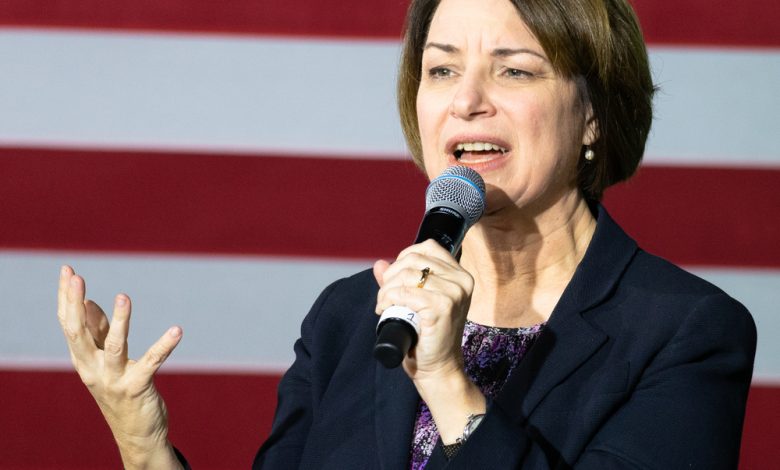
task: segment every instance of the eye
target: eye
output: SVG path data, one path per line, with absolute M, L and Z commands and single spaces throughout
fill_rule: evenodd
M 449 78 L 453 76 L 453 71 L 446 67 L 440 66 L 439 66 L 428 69 L 428 77 L 435 79 L 444 79 Z
M 509 78 L 516 79 L 524 79 L 531 78 L 535 75 L 532 73 L 521 69 L 513 68 L 505 68 L 502 72 L 503 75 Z

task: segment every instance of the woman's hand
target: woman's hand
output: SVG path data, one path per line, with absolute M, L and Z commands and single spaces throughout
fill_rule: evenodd
M 116 295 L 111 324 L 102 310 L 96 303 L 85 299 L 85 281 L 68 266 L 64 266 L 60 274 L 58 296 L 58 318 L 66 338 L 74 367 L 96 401 L 110 428 L 118 445 L 125 468 L 181 468 L 167 437 L 168 431 L 166 406 L 153 385 L 153 376 L 181 339 L 182 331 L 177 327 L 172 327 L 137 361 L 129 360 L 127 340 L 131 308 L 130 298 L 123 294 Z
M 444 248 L 431 239 L 403 250 L 393 264 L 380 260 L 374 264 L 374 274 L 380 287 L 377 304 L 376 313 L 380 314 L 391 305 L 405 306 L 418 313 L 420 330 L 417 344 L 405 359 L 403 365 L 408 375 L 414 380 L 423 380 L 449 374 L 456 371 L 462 373 L 463 368 L 461 346 L 462 334 L 471 298 L 474 283 L 473 279 Z M 423 268 L 429 268 L 430 272 L 423 287 L 418 288 Z
M 469 415 L 486 413 L 486 401 L 480 390 L 467 377 L 464 369 L 462 351 L 462 336 L 474 286 L 473 277 L 463 269 L 451 255 L 432 239 L 420 244 L 414 245 L 401 252 L 393 265 L 381 260 L 374 263 L 374 274 L 380 287 L 376 311 L 377 315 L 392 305 L 404 306 L 418 313 L 420 331 L 417 344 L 403 361 L 403 367 L 414 383 L 420 395 L 429 407 L 443 442 L 447 444 L 454 443 L 462 434 Z M 422 271 L 426 267 L 431 270 L 423 286 L 419 287 Z

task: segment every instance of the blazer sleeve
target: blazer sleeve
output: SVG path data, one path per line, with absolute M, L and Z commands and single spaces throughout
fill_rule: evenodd
M 542 447 L 552 467 L 584 470 L 697 468 L 706 469 L 737 469 L 745 408 L 752 372 L 756 341 L 756 329 L 751 316 L 740 303 L 721 293 L 703 298 L 689 315 L 684 319 L 674 335 L 659 351 L 644 371 L 635 389 L 606 420 L 580 454 L 569 462 L 559 458 L 555 443 L 515 421 L 495 403 L 491 405 L 484 420 L 452 460 L 447 461 L 439 442 L 429 462 L 428 469 L 521 468 L 524 458 L 532 445 Z
M 301 327 L 301 335 L 294 345 L 295 361 L 284 375 L 279 384 L 277 394 L 277 406 L 270 435 L 258 451 L 252 469 L 285 469 L 298 468 L 312 421 L 314 395 L 312 391 L 312 346 L 314 329 L 320 312 L 338 283 L 337 281 L 322 292 L 303 321 Z

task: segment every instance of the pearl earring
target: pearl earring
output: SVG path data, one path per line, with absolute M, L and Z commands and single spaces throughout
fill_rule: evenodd
M 591 160 L 592 162 L 595 157 L 595 153 L 592 149 L 588 148 L 587 149 L 584 154 L 584 158 L 588 161 L 590 162 Z

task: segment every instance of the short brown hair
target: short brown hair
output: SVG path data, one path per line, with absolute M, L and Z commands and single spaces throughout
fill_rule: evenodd
M 641 161 L 652 120 L 652 98 L 655 91 L 652 81 L 645 44 L 635 13 L 626 0 L 511 0 L 529 29 L 534 34 L 559 75 L 582 83 L 581 92 L 591 105 L 598 130 L 597 138 L 591 147 L 597 157 L 590 162 L 580 157 L 578 164 L 578 184 L 587 199 L 598 201 L 607 187 L 629 178 L 635 171 Z M 408 11 L 398 81 L 398 103 L 403 131 L 415 162 L 422 168 L 422 152 L 416 110 L 417 93 L 421 77 L 422 55 L 430 24 L 440 0 L 413 0 Z

